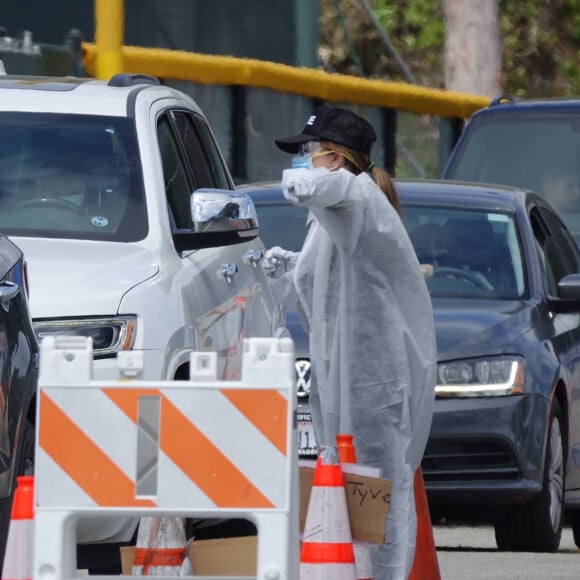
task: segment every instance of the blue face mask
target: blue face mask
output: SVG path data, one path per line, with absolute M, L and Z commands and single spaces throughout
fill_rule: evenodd
M 303 154 L 299 154 L 292 158 L 291 166 L 293 169 L 298 168 L 302 168 L 311 169 L 313 168 L 312 164 L 312 160 L 310 155 Z

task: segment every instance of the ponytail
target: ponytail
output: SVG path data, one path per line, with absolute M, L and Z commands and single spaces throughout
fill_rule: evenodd
M 385 170 L 378 167 L 372 162 L 369 155 L 331 142 L 321 141 L 322 148 L 334 151 L 345 158 L 345 167 L 355 175 L 365 172 L 369 173 L 373 181 L 382 191 L 390 202 L 399 215 L 401 208 L 399 198 L 394 185 L 392 178 Z
M 373 165 L 373 166 L 370 172 L 371 177 L 375 183 L 383 192 L 389 200 L 394 209 L 400 214 L 401 209 L 400 202 L 394 183 L 390 175 L 385 170 Z

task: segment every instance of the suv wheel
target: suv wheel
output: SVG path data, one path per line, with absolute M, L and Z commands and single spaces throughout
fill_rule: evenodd
M 544 467 L 543 485 L 540 493 L 530 501 L 521 505 L 512 506 L 495 524 L 495 535 L 498 548 L 503 551 L 553 552 L 558 549 L 562 533 L 564 486 L 564 462 L 565 452 L 562 427 L 562 411 L 558 401 L 554 400 L 551 411 Z

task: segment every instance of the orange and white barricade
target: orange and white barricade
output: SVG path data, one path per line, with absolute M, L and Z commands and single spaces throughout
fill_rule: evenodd
M 47 337 L 41 344 L 35 486 L 35 533 L 34 578 L 45 580 L 76 579 L 76 522 L 100 516 L 145 517 L 240 518 L 252 521 L 257 529 L 257 575 L 259 579 L 295 580 L 299 576 L 298 475 L 295 424 L 294 347 L 291 339 L 245 339 L 241 381 L 217 381 L 217 353 L 191 353 L 189 381 L 151 381 L 135 380 L 142 365 L 138 352 L 128 352 L 119 357 L 119 381 L 92 381 L 92 342 L 82 337 Z

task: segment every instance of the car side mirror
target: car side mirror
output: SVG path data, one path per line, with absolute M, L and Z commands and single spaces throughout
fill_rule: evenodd
M 557 283 L 558 289 L 558 294 L 562 299 L 580 301 L 580 274 L 570 274 L 564 277 Z
M 558 297 L 549 297 L 550 308 L 555 312 L 560 313 L 574 313 L 580 312 L 580 274 L 571 274 L 563 277 L 557 284 L 558 290 Z
M 203 188 L 195 191 L 191 194 L 190 205 L 193 228 L 189 230 L 178 229 L 173 231 L 172 235 L 176 249 L 180 251 L 230 245 L 245 242 L 258 237 L 258 218 L 254 204 L 250 196 L 242 192 L 227 190 Z

